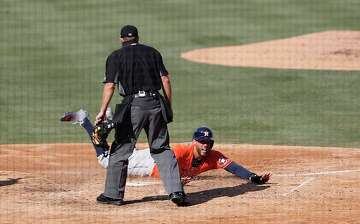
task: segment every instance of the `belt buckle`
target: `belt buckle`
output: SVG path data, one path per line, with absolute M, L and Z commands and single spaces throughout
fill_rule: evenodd
M 139 97 L 145 97 L 146 96 L 146 92 L 144 91 L 139 91 L 138 94 Z

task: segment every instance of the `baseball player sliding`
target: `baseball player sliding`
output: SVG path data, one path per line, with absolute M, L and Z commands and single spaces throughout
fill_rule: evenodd
M 172 149 L 178 162 L 181 176 L 183 184 L 190 182 L 192 178 L 200 174 L 209 170 L 221 168 L 237 176 L 242 179 L 245 179 L 255 184 L 264 184 L 269 181 L 271 174 L 266 172 L 264 175 L 258 175 L 252 172 L 223 155 L 222 153 L 213 149 L 214 142 L 212 130 L 207 127 L 200 127 L 195 130 L 191 144 L 176 144 L 172 146 Z M 109 158 L 109 146 L 106 141 L 107 134 L 114 126 L 110 119 L 112 118 L 110 112 L 107 117 L 107 118 L 101 126 L 93 126 L 88 117 L 88 113 L 84 110 L 80 109 L 78 112 L 67 112 L 62 116 L 60 120 L 66 122 L 71 122 L 74 124 L 79 124 L 86 130 L 93 144 L 99 164 L 103 167 L 107 169 Z M 128 170 L 128 176 L 149 176 L 159 178 L 159 173 L 158 168 L 150 154 L 150 149 L 145 149 L 141 150 L 135 149 L 129 159 Z M 102 129 L 108 129 L 100 136 L 96 135 L 96 133 L 103 131 Z

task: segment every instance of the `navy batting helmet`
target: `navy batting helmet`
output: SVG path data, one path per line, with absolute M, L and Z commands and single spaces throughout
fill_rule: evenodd
M 193 140 L 195 140 L 203 144 L 208 144 L 212 147 L 214 143 L 212 130 L 210 128 L 206 127 L 200 127 L 196 129 L 193 135 Z

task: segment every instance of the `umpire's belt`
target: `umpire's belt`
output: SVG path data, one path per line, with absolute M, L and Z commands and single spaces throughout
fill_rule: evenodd
M 158 95 L 159 94 L 158 91 L 138 91 L 137 93 L 133 94 L 134 98 L 138 98 L 150 96 L 154 96 L 153 97 Z

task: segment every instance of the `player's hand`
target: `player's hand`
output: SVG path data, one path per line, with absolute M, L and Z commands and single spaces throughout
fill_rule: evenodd
M 192 179 L 192 177 L 182 177 L 181 180 L 182 185 L 184 186 L 189 183 Z
M 267 173 L 261 176 L 263 177 L 261 178 L 263 183 L 267 183 L 270 179 L 271 175 L 271 173 Z
M 254 175 L 250 177 L 250 181 L 253 183 L 261 185 L 262 184 L 264 184 L 268 182 L 271 176 L 271 173 L 267 173 L 265 174 L 260 176 L 258 175 Z

